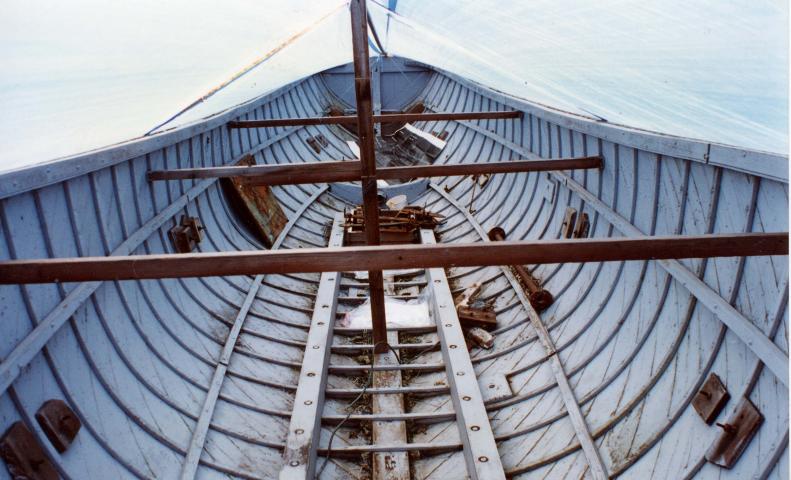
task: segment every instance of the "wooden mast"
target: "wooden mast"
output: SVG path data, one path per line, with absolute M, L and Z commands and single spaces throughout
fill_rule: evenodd
M 358 141 L 360 150 L 361 178 L 366 239 L 369 246 L 379 245 L 379 204 L 377 188 L 372 101 L 371 94 L 367 26 L 367 14 L 365 0 L 352 0 L 350 4 L 357 115 L 358 123 Z M 372 311 L 372 329 L 374 352 L 379 353 L 388 351 L 382 270 L 369 270 L 368 277 L 370 302 Z

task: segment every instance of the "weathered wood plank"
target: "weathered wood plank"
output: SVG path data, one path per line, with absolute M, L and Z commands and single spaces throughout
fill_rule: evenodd
M 334 182 L 357 181 L 361 180 L 361 164 L 354 159 L 343 161 L 336 161 L 275 165 L 235 166 L 160 170 L 151 171 L 147 174 L 150 181 L 198 178 L 231 177 L 240 177 L 247 183 L 257 185 L 277 185 Z M 515 173 L 577 169 L 593 169 L 602 167 L 603 161 L 599 155 L 589 157 L 563 158 L 543 160 L 517 160 L 497 162 L 485 162 L 465 164 L 450 164 L 382 167 L 376 169 L 376 178 L 381 179 L 402 179 L 489 174 Z
M 372 471 L 374 480 L 410 480 L 409 455 L 405 452 L 395 452 L 386 451 L 373 453 Z M 406 422 L 372 422 L 372 445 L 403 445 L 407 443 Z M 404 413 L 404 401 L 402 393 L 372 394 L 372 410 L 374 414 Z M 373 376 L 373 388 L 378 389 L 396 388 L 401 387 L 402 381 L 401 371 L 396 370 L 388 371 L 374 371 Z M 374 354 L 374 364 L 381 365 L 392 365 L 398 363 L 395 352 L 389 351 Z M 390 331 L 387 335 L 388 343 L 392 345 L 398 343 L 398 332 Z
M 285 273 L 404 269 L 416 267 L 447 267 L 521 264 L 542 264 L 632 260 L 722 257 L 735 256 L 788 255 L 788 232 L 773 233 L 721 234 L 678 236 L 649 236 L 527 241 L 513 241 L 490 243 L 345 247 L 341 249 L 305 248 L 294 251 L 246 251 L 211 253 L 169 254 L 110 257 L 86 257 L 55 259 L 16 260 L 0 262 L 0 284 L 11 284 L 213 276 L 244 275 L 263 273 Z M 679 264 L 675 267 L 668 261 L 667 265 L 682 283 L 706 286 L 698 278 L 691 279 L 681 271 L 689 271 Z M 713 298 L 707 300 L 712 308 L 723 309 Z M 704 292 L 697 285 L 695 291 Z
M 332 331 L 336 315 L 337 299 L 340 283 L 340 274 L 336 272 L 325 272 L 321 276 L 308 335 L 291 418 L 286 446 L 283 455 L 284 462 L 279 476 L 281 480 L 314 478 L 315 474 L 317 450 L 321 427 L 321 414 L 323 409 L 328 367 L 332 342 Z M 339 213 L 334 220 L 329 242 L 329 247 L 338 247 L 343 245 L 343 214 Z
M 479 112 L 453 112 L 390 114 L 373 115 L 371 120 L 375 123 L 406 123 L 424 121 L 473 120 L 484 119 L 510 119 L 521 118 L 521 111 L 481 111 Z M 271 119 L 244 121 L 234 121 L 228 122 L 228 127 L 234 129 L 294 126 L 348 124 L 352 125 L 357 123 L 357 115 L 340 115 L 338 116 L 291 118 Z

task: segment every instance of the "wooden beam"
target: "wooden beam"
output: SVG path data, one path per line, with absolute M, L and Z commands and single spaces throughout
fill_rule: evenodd
M 466 120 L 495 119 L 514 119 L 521 118 L 522 114 L 520 111 L 483 111 L 479 112 L 444 112 L 422 113 L 405 113 L 373 115 L 371 120 L 375 123 L 405 123 L 425 121 L 443 121 Z M 337 116 L 290 118 L 241 121 L 232 121 L 227 124 L 229 128 L 235 129 L 240 128 L 258 128 L 292 126 L 347 124 L 352 125 L 357 123 L 358 115 L 341 115 Z
M 490 243 L 345 247 L 341 248 L 308 248 L 291 251 L 246 251 L 211 253 L 165 254 L 110 257 L 88 257 L 0 261 L 0 284 L 18 284 L 106 280 L 148 279 L 211 276 L 248 275 L 275 273 L 321 272 L 494 265 L 571 263 L 605 261 L 780 255 L 788 255 L 788 232 L 770 233 L 715 234 L 690 236 L 622 237 L 526 241 L 510 241 Z
M 361 179 L 366 239 L 368 245 L 380 245 L 379 217 L 379 202 L 377 188 L 372 102 L 368 46 L 368 34 L 366 0 L 352 0 L 350 3 L 357 117 L 358 142 L 360 149 Z M 369 293 L 372 315 L 372 335 L 375 353 L 383 353 L 388 350 L 382 270 L 368 269 Z
M 603 168 L 603 159 L 599 155 L 590 157 L 567 158 L 544 160 L 518 160 L 512 161 L 431 165 L 385 167 L 377 170 L 377 179 L 401 179 L 450 176 L 528 172 Z
M 342 161 L 314 162 L 306 163 L 271 165 L 235 166 L 157 170 L 148 172 L 148 181 L 208 178 L 219 177 L 223 178 L 240 177 L 248 179 L 248 183 L 259 185 L 278 185 L 312 183 L 325 183 L 361 180 L 361 163 L 356 160 Z
M 149 181 L 194 179 L 221 177 L 243 177 L 247 183 L 255 185 L 273 185 L 311 183 L 325 183 L 349 181 L 359 181 L 361 177 L 361 164 L 355 160 L 341 161 L 317 162 L 297 164 L 214 167 L 149 171 L 148 176 Z M 477 163 L 383 167 L 376 170 L 376 179 L 402 179 L 450 176 L 568 170 L 602 168 L 604 160 L 599 155 L 589 157 L 565 158 L 542 160 L 520 160 Z

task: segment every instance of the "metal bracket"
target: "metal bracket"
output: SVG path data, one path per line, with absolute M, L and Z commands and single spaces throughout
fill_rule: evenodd
M 729 469 L 733 467 L 765 419 L 758 409 L 748 398 L 743 397 L 731 418 L 724 424 L 716 424 L 723 430 L 705 455 L 706 459 L 713 464 Z
M 35 414 L 36 419 L 49 440 L 59 453 L 65 452 L 73 441 L 81 427 L 81 422 L 70 407 L 64 401 L 57 399 L 45 401 Z
M 711 373 L 706 381 L 693 399 L 692 404 L 695 409 L 704 421 L 708 424 L 712 424 L 730 398 L 730 395 L 718 375 Z
M 13 479 L 40 480 L 56 480 L 60 478 L 55 468 L 34 436 L 23 422 L 17 421 L 8 429 L 0 440 L 0 455 L 5 462 L 9 473 Z
M 179 224 L 170 229 L 168 234 L 174 249 L 178 253 L 188 253 L 192 251 L 202 239 L 202 235 L 203 227 L 201 221 L 195 217 L 188 217 L 182 214 Z

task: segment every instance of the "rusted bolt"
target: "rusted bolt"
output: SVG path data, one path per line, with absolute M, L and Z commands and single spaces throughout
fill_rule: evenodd
M 470 427 L 472 431 L 479 431 L 480 429 L 480 427 L 476 425 L 474 425 Z
M 698 394 L 703 396 L 709 399 L 711 398 L 711 393 L 710 393 L 706 391 L 702 390 L 698 392 Z
M 733 435 L 733 434 L 737 433 L 738 429 L 734 426 L 730 424 L 726 423 L 725 424 L 717 423 L 715 424 L 720 427 L 726 432 L 729 434 Z
M 469 396 L 464 396 L 461 398 L 465 401 L 470 401 L 471 399 L 471 397 Z
M 493 227 L 488 233 L 488 238 L 492 241 L 503 241 L 506 236 L 506 232 L 500 227 Z

